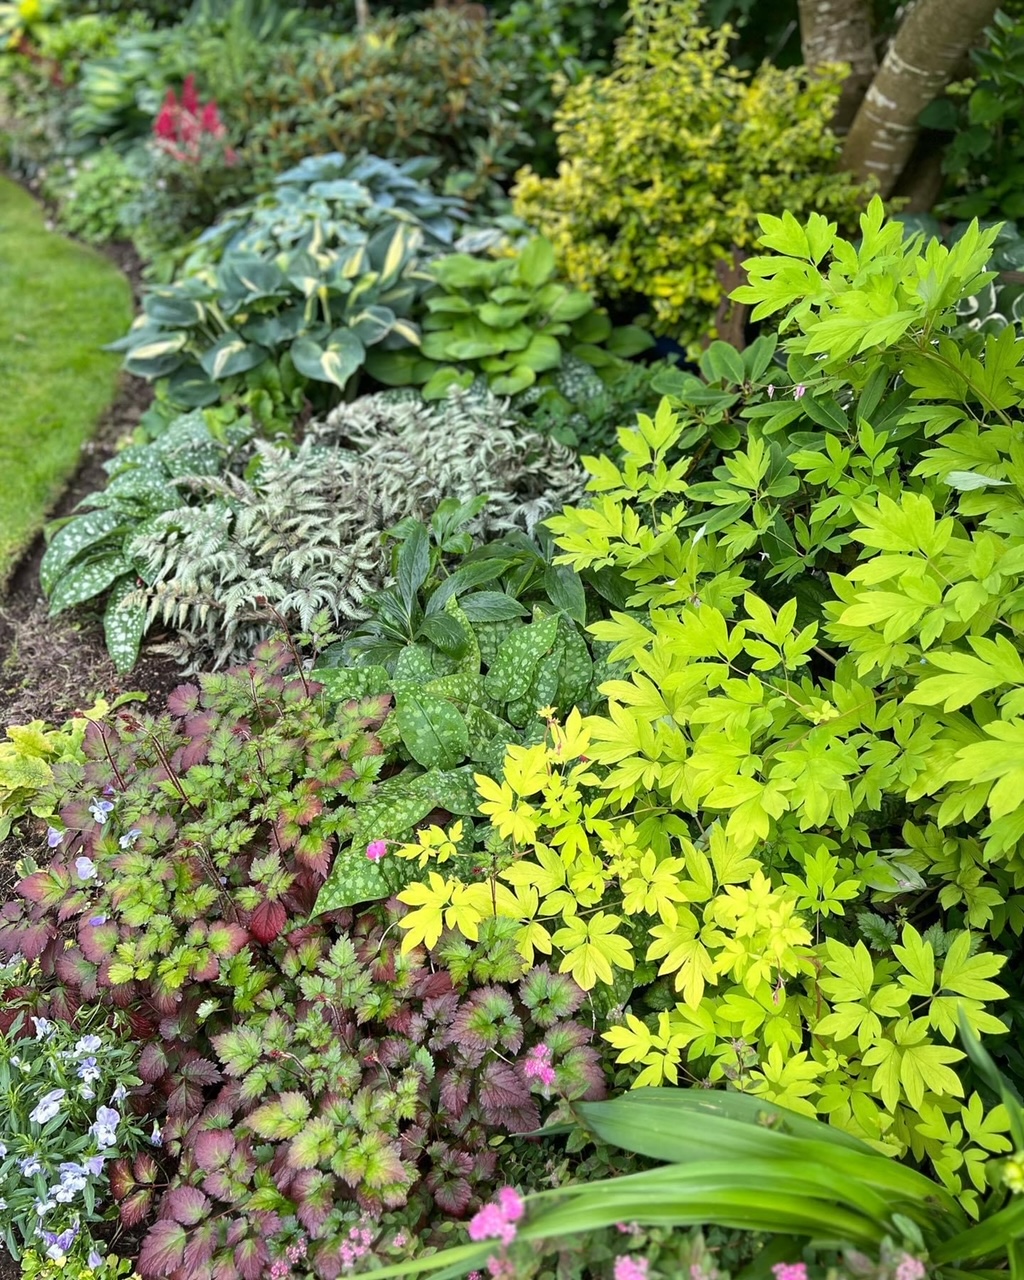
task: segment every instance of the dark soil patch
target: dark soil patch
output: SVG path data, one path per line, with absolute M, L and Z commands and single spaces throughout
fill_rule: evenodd
M 51 620 L 39 583 L 39 566 L 46 544 L 39 536 L 20 563 L 0 604 L 0 728 L 37 719 L 59 725 L 80 709 L 89 708 L 100 695 L 110 699 L 123 692 L 142 690 L 159 709 L 165 694 L 181 682 L 180 669 L 170 658 L 144 649 L 135 668 L 126 675 L 118 675 L 106 652 L 101 622 L 95 613 L 82 609 Z M 93 438 L 83 446 L 79 469 L 52 516 L 68 516 L 83 497 L 103 487 L 107 478 L 101 464 L 115 453 L 117 444 L 132 432 L 153 397 L 148 383 L 125 375 L 117 399 L 102 419 Z M 0 848 L 0 901 L 6 900 L 13 878 L 13 865 L 24 851 L 14 834 Z

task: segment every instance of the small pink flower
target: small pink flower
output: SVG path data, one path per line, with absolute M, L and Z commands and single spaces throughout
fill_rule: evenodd
M 497 1194 L 497 1199 L 499 1207 L 503 1213 L 507 1222 L 511 1223 L 519 1221 L 523 1216 L 525 1209 L 523 1201 L 516 1190 L 510 1187 L 502 1187 Z
M 904 1252 L 895 1272 L 895 1280 L 923 1280 L 926 1274 L 926 1268 L 920 1260 Z
M 370 861 L 375 863 L 380 861 L 387 854 L 387 842 L 382 839 L 378 839 L 369 843 L 366 849 L 366 856 Z
M 492 1280 L 516 1280 L 516 1273 L 515 1268 L 509 1259 L 492 1256 L 487 1259 L 487 1268 Z
M 623 1255 L 616 1259 L 613 1272 L 614 1280 L 646 1280 L 648 1273 L 648 1261 L 643 1258 L 634 1258 L 628 1255 Z
M 542 1043 L 528 1051 L 523 1068 L 523 1073 L 526 1078 L 539 1080 L 546 1087 L 553 1085 L 557 1079 L 557 1075 L 551 1064 L 551 1050 L 549 1046 Z
M 487 1204 L 482 1207 L 470 1221 L 468 1231 L 471 1241 L 478 1242 L 488 1239 L 503 1237 L 508 1226 L 505 1216 L 499 1206 L 495 1204 Z M 513 1236 L 516 1229 L 512 1228 Z
M 773 1266 L 772 1271 L 777 1280 L 808 1280 L 806 1264 L 802 1262 L 790 1263 L 780 1263 Z
M 401 1249 L 405 1247 L 407 1243 L 407 1238 L 404 1232 L 399 1232 L 394 1237 L 392 1241 L 392 1247 L 399 1249 Z
M 804 384 L 800 383 L 795 386 L 793 391 L 794 399 L 799 400 L 805 395 L 806 391 Z

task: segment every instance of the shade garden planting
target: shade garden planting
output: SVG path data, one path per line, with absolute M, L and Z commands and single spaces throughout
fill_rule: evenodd
M 62 504 L 36 485 L 50 522 L 17 510 L 0 537 L 22 561 L 8 609 L 41 594 L 79 684 L 53 697 L 41 662 L 8 644 L 0 793 L 0 1274 L 51 1280 L 334 1280 L 348 1276 L 581 1280 L 1024 1280 L 1024 643 L 1024 355 L 1016 118 L 1024 17 L 954 0 L 861 7 L 829 37 L 815 0 L 769 15 L 747 2 L 663 0 L 395 7 L 249 0 L 125 6 L 113 0 L 20 0 L 0 5 L 0 148 L 18 218 L 51 220 L 39 253 L 96 275 L 74 299 L 78 333 L 50 332 L 63 380 L 37 359 L 41 321 L 73 288 L 56 269 L 34 289 L 13 233 L 0 235 L 0 256 L 18 320 L 3 342 L 33 398 L 5 406 L 3 432 L 39 466 L 43 395 L 69 439 L 103 410 L 95 372 L 123 360 L 121 394 Z M 928 104 L 898 78 L 939 22 L 958 50 L 932 60 Z M 137 318 L 110 328 L 119 280 L 100 253 L 130 267 Z M 890 175 L 865 118 L 918 145 Z

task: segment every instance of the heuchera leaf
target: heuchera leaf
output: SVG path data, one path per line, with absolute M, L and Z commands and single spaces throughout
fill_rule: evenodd
M 177 1222 L 164 1220 L 154 1224 L 144 1240 L 139 1254 L 138 1269 L 142 1277 L 159 1277 L 168 1276 L 181 1265 L 186 1239 L 183 1227 Z

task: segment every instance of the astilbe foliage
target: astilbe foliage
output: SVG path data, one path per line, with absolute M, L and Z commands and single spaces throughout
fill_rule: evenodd
M 306 1244 L 315 1274 L 333 1280 L 351 1258 L 353 1229 L 368 1249 L 380 1232 L 374 1220 L 398 1205 L 421 1224 L 432 1210 L 463 1217 L 491 1195 L 497 1174 L 492 1137 L 534 1130 L 573 1099 L 601 1097 L 604 1079 L 589 1029 L 571 1019 L 584 995 L 571 979 L 539 967 L 524 976 L 509 921 L 490 920 L 474 945 L 448 934 L 433 951 L 402 949 L 392 906 L 308 918 L 336 847 L 387 759 L 379 733 L 390 706 L 383 696 L 326 707 L 318 686 L 291 669 L 292 653 L 274 642 L 247 665 L 177 689 L 159 718 L 123 711 L 86 734 L 84 763 L 58 766 L 60 834 L 50 866 L 31 870 L 0 914 L 0 954 L 38 958 L 51 1013 L 69 1017 L 83 1004 L 125 1008 L 141 1048 L 135 1108 L 159 1118 L 163 1152 L 114 1163 L 110 1181 L 125 1226 L 148 1227 L 137 1264 L 142 1275 L 177 1280 L 256 1280 L 289 1251 Z

